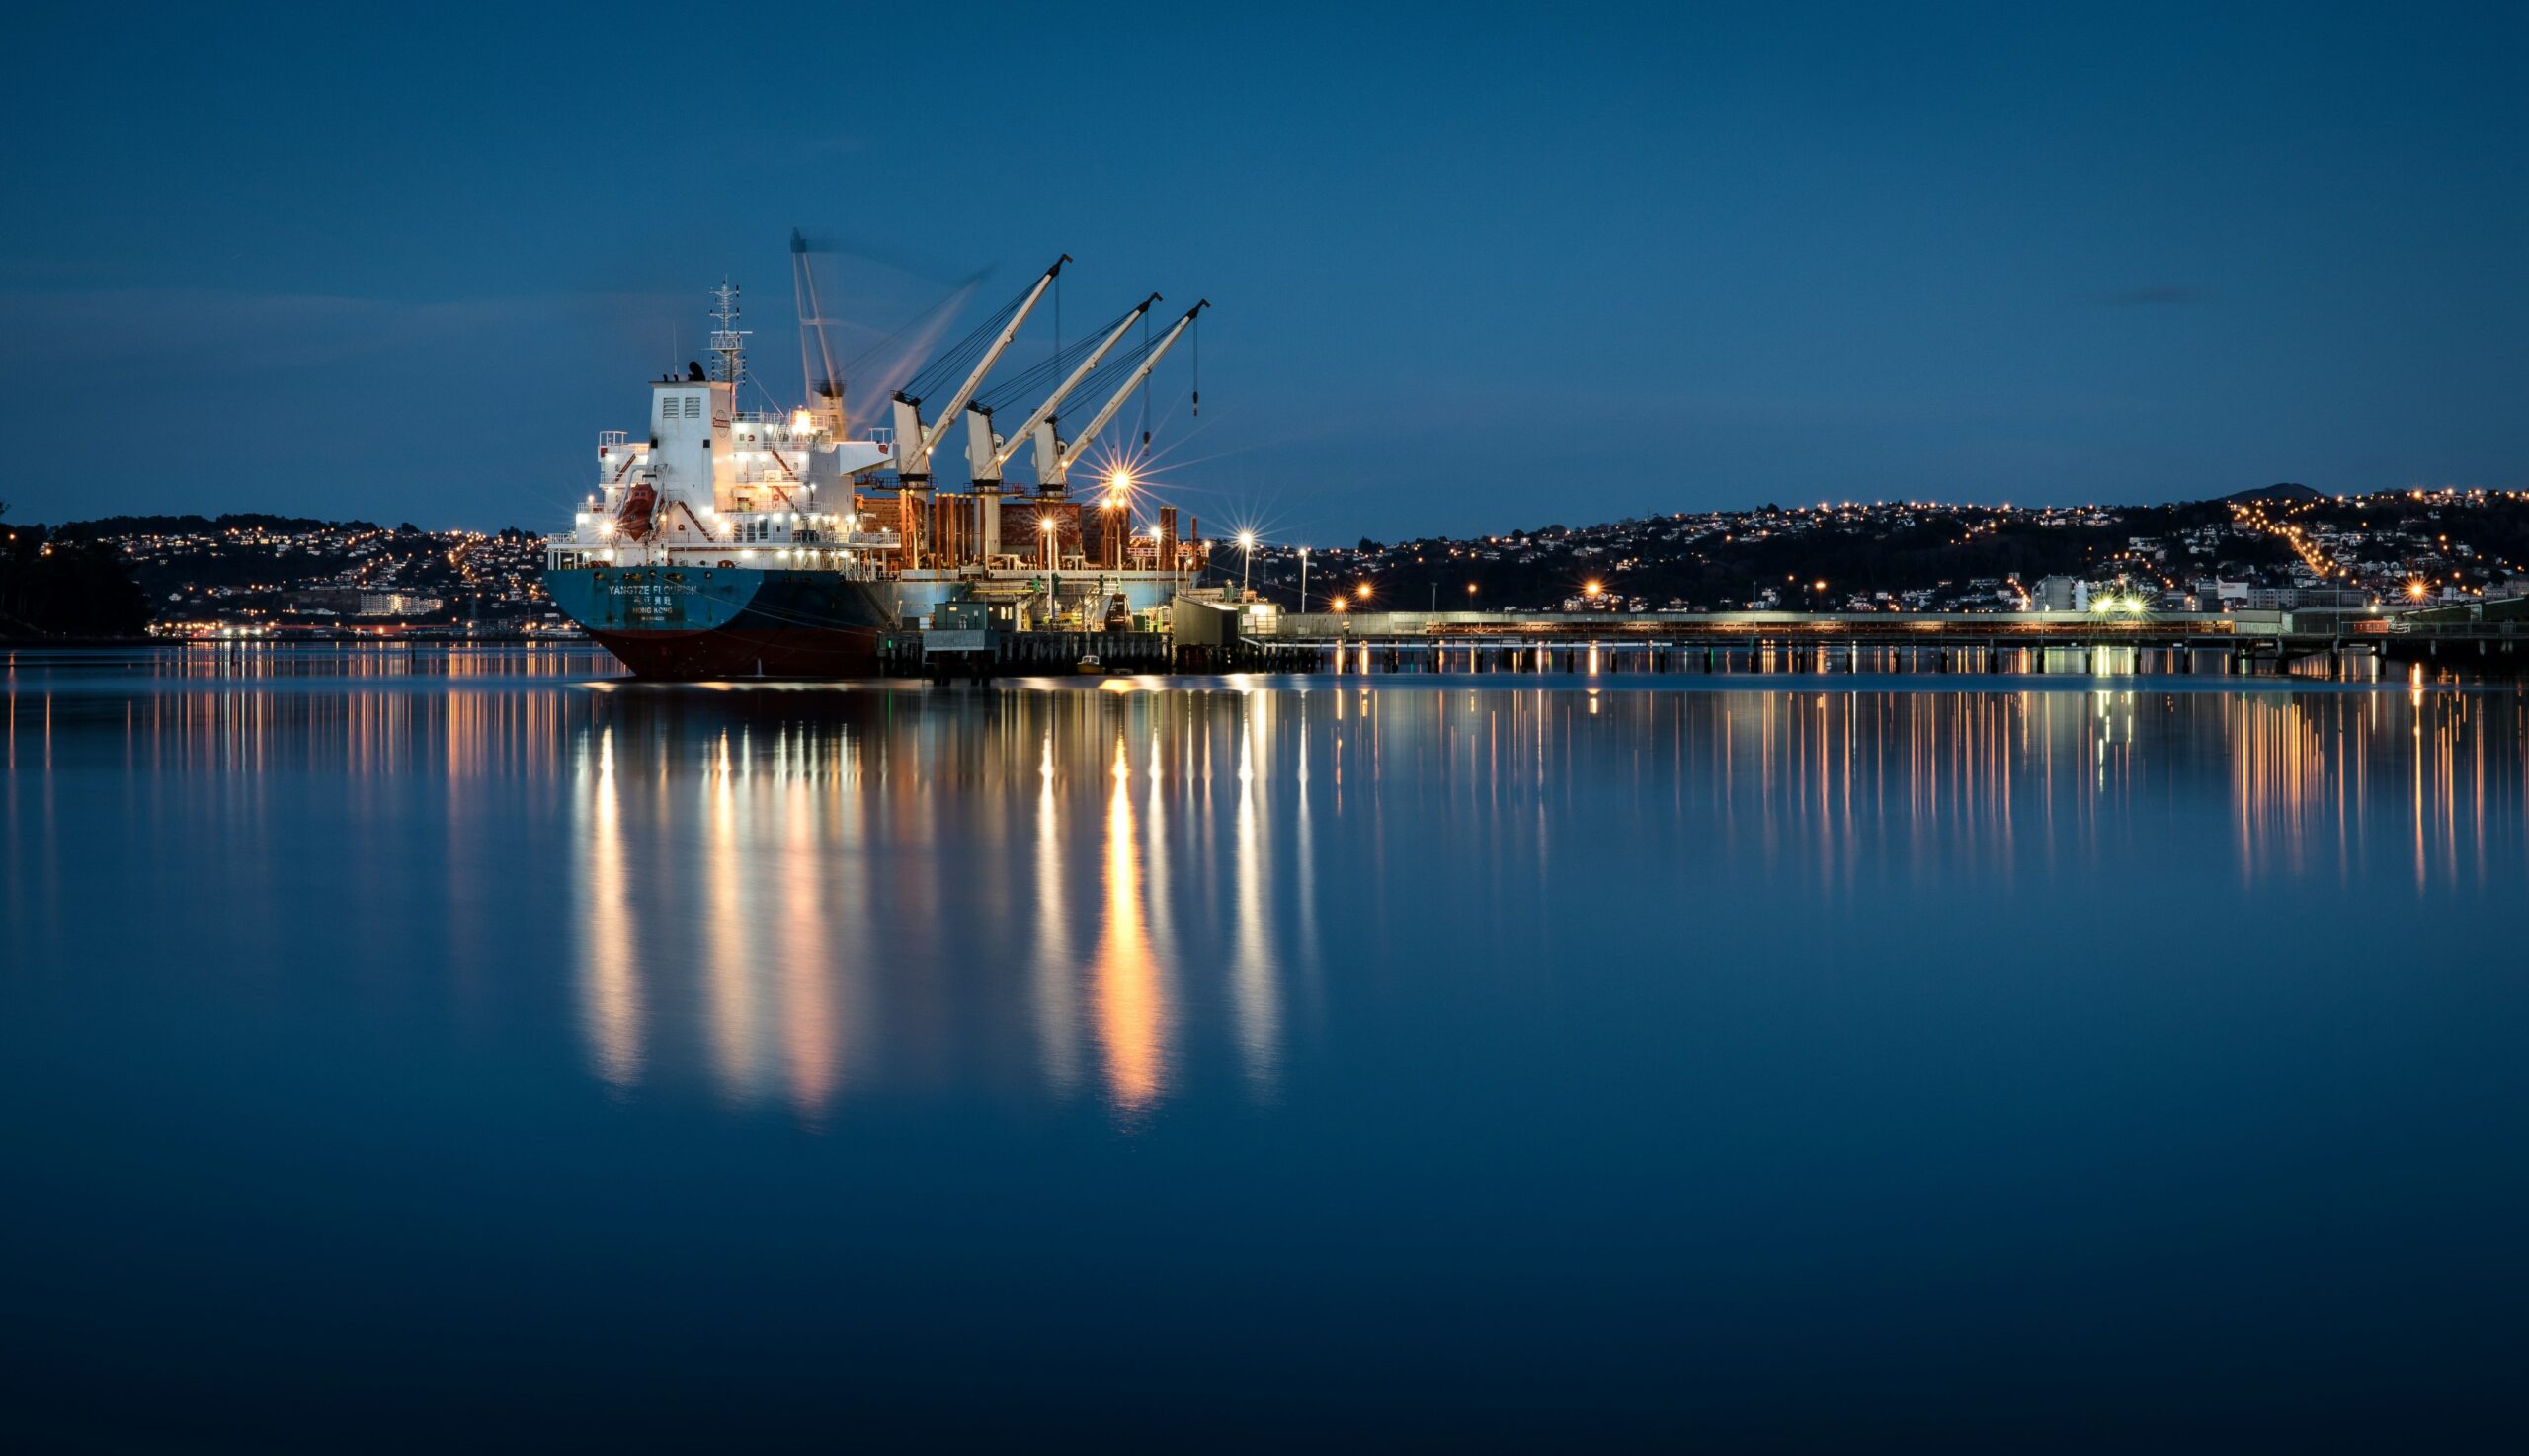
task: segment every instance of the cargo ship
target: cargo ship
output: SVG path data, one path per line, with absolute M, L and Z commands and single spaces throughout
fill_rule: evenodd
M 714 292 L 708 358 L 651 381 L 647 432 L 605 431 L 597 443 L 597 488 L 582 499 L 571 529 L 545 538 L 545 584 L 556 605 L 637 678 L 688 681 L 743 677 L 851 678 L 878 673 L 885 643 L 919 635 L 944 603 L 977 603 L 1012 629 L 1158 627 L 1171 602 L 1198 579 L 1209 558 L 1194 521 L 1181 539 L 1175 508 L 1152 500 L 1123 448 L 1093 470 L 1094 501 L 1073 498 L 1069 475 L 1126 400 L 1194 322 L 1203 302 L 1134 348 L 1124 342 L 1159 300 L 1156 295 L 993 391 L 985 384 L 1069 257 L 890 395 L 890 425 L 852 429 L 844 380 L 834 366 L 807 248 L 794 233 L 792 254 L 806 398 L 796 408 L 748 409 L 750 388 L 769 406 L 775 399 L 748 371 L 738 288 L 724 281 Z M 1060 406 L 1099 371 L 1103 404 L 1068 438 Z M 933 462 L 962 421 L 967 480 L 944 487 L 934 482 Z M 1003 468 L 1032 450 L 1034 487 L 1005 488 Z M 1003 433 L 993 412 L 1042 393 L 1020 425 Z

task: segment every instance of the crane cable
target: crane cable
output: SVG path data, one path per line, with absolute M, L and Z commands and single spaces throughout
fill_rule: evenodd
M 1057 382 L 1129 317 L 1131 310 L 1126 310 L 1073 343 L 1068 349 L 1059 348 L 1048 358 L 977 393 L 976 400 L 991 409 L 998 409 L 1018 399 L 1035 394 Z M 1123 358 L 1133 358 L 1129 352 Z
M 923 398 L 935 388 L 966 370 L 989 350 L 1003 327 L 1024 306 L 1035 287 L 1031 284 L 947 351 L 937 357 L 909 381 L 899 392 L 916 400 Z

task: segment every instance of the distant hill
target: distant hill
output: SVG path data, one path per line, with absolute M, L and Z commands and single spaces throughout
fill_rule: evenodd
M 2220 498 L 2215 504 L 2247 504 L 2257 502 L 2292 501 L 2313 501 L 2325 499 L 2324 493 L 2300 483 L 2278 483 L 2264 487 L 2243 491 Z
M 51 537 L 58 540 L 87 540 L 141 535 L 210 535 L 233 529 L 287 533 L 304 533 L 332 528 L 376 529 L 367 522 L 337 523 L 260 513 L 228 513 L 211 519 L 197 514 L 177 515 L 119 516 L 65 523 L 53 528 Z

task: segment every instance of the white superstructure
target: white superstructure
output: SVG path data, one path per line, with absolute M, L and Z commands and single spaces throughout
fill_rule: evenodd
M 790 565 L 878 573 L 886 570 L 899 541 L 893 529 L 864 529 L 855 497 L 855 478 L 891 465 L 892 443 L 883 430 L 862 439 L 837 438 L 842 406 L 781 412 L 742 409 L 739 394 L 746 377 L 742 333 L 734 329 L 738 289 L 724 283 L 718 290 L 712 365 L 653 381 L 646 441 L 615 430 L 600 436 L 597 489 L 581 502 L 570 533 L 550 540 L 547 563 L 556 568 L 635 564 Z

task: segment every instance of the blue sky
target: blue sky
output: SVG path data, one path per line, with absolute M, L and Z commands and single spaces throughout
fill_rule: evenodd
M 1189 356 L 1170 361 L 1155 395 L 1167 490 L 1206 521 L 1318 542 L 1834 497 L 2163 501 L 2293 478 L 2325 488 L 2529 484 L 2529 247 L 2528 9 L 2509 6 L 1743 6 L 1709 9 L 1091 7 L 498 8 L 452 3 L 425 10 L 66 9 L 27 17 L 0 67 L 0 323 L 22 375 L 0 398 L 14 517 L 56 520 L 128 511 L 263 509 L 450 525 L 554 526 L 587 481 L 596 432 L 639 423 L 645 377 L 698 350 L 707 287 L 725 272 L 747 288 L 760 373 L 784 401 L 798 389 L 784 244 L 792 225 L 835 239 L 830 306 L 876 338 L 986 267 L 978 313 L 1065 251 L 1064 327 L 1074 335 L 1156 288 L 1177 308 L 1206 296 L 1199 421 L 1186 410 Z

